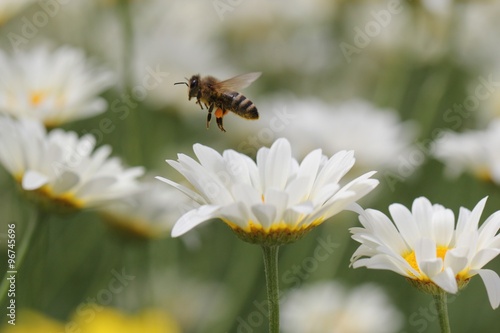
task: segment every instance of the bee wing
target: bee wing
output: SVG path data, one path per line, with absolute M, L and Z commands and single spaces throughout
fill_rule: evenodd
M 226 80 L 218 82 L 217 85 L 218 88 L 223 90 L 236 91 L 247 87 L 254 81 L 263 73 L 259 72 L 252 72 L 254 73 L 249 73 L 236 76 Z

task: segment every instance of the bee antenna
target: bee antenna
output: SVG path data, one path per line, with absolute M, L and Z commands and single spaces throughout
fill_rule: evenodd
M 183 84 L 184 84 L 189 87 L 188 83 L 186 82 L 178 82 L 174 83 L 174 85 Z

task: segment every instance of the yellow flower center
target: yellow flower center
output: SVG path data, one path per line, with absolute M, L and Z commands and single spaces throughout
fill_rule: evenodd
M 319 225 L 324 221 L 324 218 L 319 218 L 306 225 L 292 226 L 282 221 L 277 223 L 273 223 L 268 229 L 264 228 L 260 223 L 252 221 L 248 221 L 247 226 L 242 228 L 228 220 L 224 219 L 223 220 L 240 238 L 247 242 L 260 244 L 263 245 L 280 245 L 293 242 L 299 239 L 309 232 L 310 230 Z
M 416 258 L 415 252 L 411 251 L 408 255 L 403 255 L 403 258 L 409 263 L 411 267 L 421 274 L 422 281 L 423 280 L 424 280 L 428 281 L 429 279 L 420 271 Z M 436 257 L 441 258 L 443 261 L 449 248 L 445 247 L 439 246 L 436 249 Z M 410 274 L 413 276 L 412 272 Z
M 480 168 L 477 170 L 475 172 L 476 177 L 483 181 L 487 182 L 491 182 L 492 180 L 492 176 L 490 171 L 488 167 L 484 166 L 485 167 Z
M 45 98 L 45 94 L 43 92 L 39 91 L 35 91 L 33 92 L 32 92 L 30 97 L 30 101 L 32 105 L 37 106 L 41 104 Z

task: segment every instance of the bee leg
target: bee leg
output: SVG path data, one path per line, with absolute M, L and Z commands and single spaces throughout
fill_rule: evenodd
M 217 109 L 215 113 L 216 117 L 216 121 L 218 126 L 221 131 L 226 132 L 226 131 L 223 126 L 223 115 L 226 113 L 225 110 L 219 109 Z
M 226 132 L 226 131 L 223 126 L 223 119 L 222 117 L 220 118 L 216 118 L 216 121 L 218 126 L 221 131 Z
M 201 109 L 203 110 L 203 107 L 201 102 L 199 98 L 197 98 L 197 100 L 196 104 L 199 104 Z
M 207 121 L 206 125 L 207 129 L 209 128 L 209 124 L 211 120 L 213 108 L 214 108 L 214 104 L 213 104 L 208 108 Z

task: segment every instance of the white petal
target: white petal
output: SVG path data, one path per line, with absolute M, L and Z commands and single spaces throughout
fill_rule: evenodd
M 388 207 L 392 217 L 392 218 L 400 233 L 403 238 L 410 247 L 414 248 L 416 242 L 420 235 L 420 233 L 413 216 L 409 210 L 404 206 L 400 204 L 393 204 Z
M 422 263 L 430 261 L 437 259 L 436 256 L 436 245 L 434 241 L 432 239 L 428 238 L 423 238 L 418 241 L 415 247 L 415 254 L 416 260 L 418 264 L 421 269 L 420 263 Z
M 420 197 L 415 199 L 412 205 L 412 214 L 414 215 L 415 221 L 421 233 L 422 237 L 426 237 L 430 238 L 433 237 L 432 232 L 432 216 L 433 212 L 432 205 L 428 199 L 424 197 Z
M 466 225 L 471 213 L 471 211 L 463 207 L 460 207 L 459 214 L 457 221 L 456 230 L 457 237 L 461 237 L 459 236 L 463 234 L 463 231 Z
M 245 203 L 248 207 L 256 204 L 262 203 L 262 198 L 260 193 L 253 187 L 247 184 L 235 184 L 232 188 L 232 194 L 235 201 Z
M 307 181 L 304 185 L 303 191 L 308 194 L 309 194 L 311 190 L 317 175 L 322 157 L 321 149 L 316 149 L 308 154 L 302 161 L 300 165 L 299 169 L 297 173 L 297 178 L 302 178 L 302 177 L 307 179 Z
M 68 191 L 79 183 L 80 179 L 79 175 L 71 171 L 66 170 L 59 176 L 55 179 L 52 189 L 53 189 L 54 194 L 58 194 L 63 193 Z
M 375 210 L 371 210 L 366 213 L 369 215 L 365 216 L 370 219 L 373 226 L 373 231 L 376 236 L 380 241 L 383 244 L 391 248 L 396 253 L 402 253 L 408 250 L 407 246 L 403 240 L 392 222 L 386 215 L 379 211 Z
M 432 281 L 442 289 L 447 292 L 450 293 L 455 294 L 458 290 L 458 286 L 456 282 L 455 276 L 453 272 L 450 268 L 448 268 L 433 277 L 432 276 Z
M 200 204 L 206 204 L 206 200 L 197 193 L 186 187 L 170 180 L 159 176 L 155 177 L 155 178 L 161 181 L 166 183 L 171 186 L 179 190 L 185 194 L 192 199 Z
M 271 147 L 264 166 L 265 170 L 265 188 L 273 188 L 281 190 L 285 188 L 289 175 L 291 164 L 291 147 L 289 142 L 285 139 L 282 138 L 275 141 L 275 142 Z
M 443 261 L 439 258 L 435 258 L 437 259 L 430 259 L 418 262 L 419 267 L 422 272 L 430 278 L 432 279 L 440 273 L 443 269 Z
M 22 184 L 22 188 L 25 190 L 34 190 L 39 188 L 48 183 L 49 179 L 44 175 L 39 173 L 39 172 L 31 170 L 29 170 L 23 175 Z
M 433 213 L 432 223 L 434 228 L 434 239 L 437 245 L 447 247 L 451 241 L 454 234 L 454 216 L 453 212 L 449 209 L 443 209 Z
M 308 185 L 310 179 L 302 177 L 300 178 L 296 178 L 289 183 L 285 189 L 285 190 L 289 195 L 289 204 L 294 205 L 308 199 L 310 194 L 305 191 Z
M 294 206 L 294 208 L 288 208 L 284 213 L 282 217 L 284 223 L 291 227 L 295 227 L 297 226 L 305 220 L 304 217 L 309 213 L 302 213 L 300 210 L 296 211 Z
M 464 221 L 464 225 L 460 227 L 463 229 L 459 232 L 468 233 L 473 231 L 475 232 L 478 228 L 479 221 L 487 200 L 487 197 L 485 197 L 475 206 L 473 210 L 468 217 L 468 219 Z
M 312 192 L 316 191 L 322 187 L 327 183 L 338 183 L 343 176 L 351 169 L 355 162 L 354 155 L 354 151 L 340 151 L 333 155 L 323 166 L 319 172 L 317 178 L 313 187 Z
M 311 214 L 314 210 L 314 206 L 311 201 L 307 201 L 300 204 L 292 206 L 290 209 L 298 213 L 303 214 Z
M 221 207 L 214 205 L 205 205 L 190 211 L 181 216 L 174 226 L 171 233 L 172 237 L 176 237 L 180 236 L 189 231 L 200 224 L 213 218 L 217 217 L 216 214 Z
M 98 197 L 107 191 L 103 191 L 110 187 L 118 181 L 114 176 L 103 176 L 101 177 L 96 177 L 90 180 L 84 184 L 75 192 L 77 196 L 82 198 L 90 196 L 94 196 Z M 124 196 L 128 193 L 123 193 L 122 196 Z
M 379 254 L 369 258 L 365 258 L 356 260 L 352 265 L 355 268 L 362 267 L 364 266 L 371 269 L 378 269 L 389 270 L 394 272 L 403 276 L 410 277 L 408 273 L 400 264 L 400 263 L 395 260 L 391 257 L 386 255 Z
M 472 269 L 480 269 L 493 259 L 500 254 L 500 249 L 488 248 L 480 250 L 476 253 L 470 265 Z
M 246 161 L 250 158 L 244 155 L 232 150 L 227 150 L 223 152 L 224 163 L 225 165 L 225 170 L 231 179 L 231 182 L 236 183 L 242 183 L 246 184 L 251 185 L 253 184 L 250 171 L 248 166 L 252 166 L 253 161 Z
M 310 199 L 313 200 L 316 205 L 324 205 L 326 201 L 328 201 L 333 195 L 339 191 L 340 187 L 340 185 L 336 183 L 333 183 L 329 184 L 325 184 L 322 188 L 318 190 L 310 196 Z
M 209 147 L 197 143 L 193 145 L 193 149 L 201 165 L 212 172 L 216 172 L 225 168 L 222 156 L 215 150 Z
M 276 207 L 269 205 L 263 204 L 259 204 L 251 207 L 252 212 L 256 218 L 257 222 L 261 224 L 264 229 L 264 230 L 268 230 L 275 220 L 276 214 Z
M 464 248 L 457 248 L 447 251 L 444 262 L 444 266 L 446 267 L 450 267 L 456 276 L 456 274 L 457 274 L 465 268 L 466 268 L 468 264 L 468 260 L 467 255 L 468 250 Z
M 500 228 L 500 212 L 496 212 L 487 219 L 482 225 L 479 230 L 479 235 L 478 246 L 481 248 L 487 246 L 494 238 Z
M 499 308 L 500 302 L 500 278 L 497 273 L 491 270 L 482 269 L 477 271 L 484 283 L 487 291 L 490 303 L 493 309 Z
M 248 208 L 243 202 L 237 202 L 223 207 L 222 206 L 219 212 L 220 217 L 238 226 L 243 229 L 247 227 L 249 222 L 252 218 Z
M 288 194 L 282 191 L 277 191 L 273 189 L 267 189 L 264 195 L 265 201 L 265 203 L 274 206 L 276 209 L 276 214 L 275 218 L 276 222 L 281 220 L 286 208 L 287 208 L 288 200 Z

